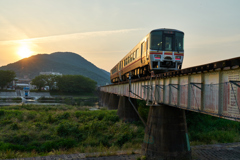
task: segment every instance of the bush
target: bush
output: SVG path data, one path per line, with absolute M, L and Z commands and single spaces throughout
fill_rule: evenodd
M 49 117 L 48 118 L 46 122 L 49 123 L 53 123 L 57 120 L 54 118 L 53 118 L 51 114 L 47 116 Z
M 79 128 L 78 130 L 79 125 L 78 124 L 74 124 L 69 122 L 64 122 L 60 123 L 57 127 L 57 135 L 62 136 L 60 137 L 65 137 L 71 135 L 77 135 L 79 132 Z
M 144 101 L 139 100 L 137 101 L 139 108 L 138 106 L 138 111 L 140 115 L 144 120 L 146 122 L 147 122 L 149 110 L 149 106 L 146 106 L 146 102 Z
M 5 112 L 2 110 L 0 110 L 0 116 L 3 116 Z
M 10 129 L 14 130 L 18 130 L 20 128 L 18 124 L 17 123 L 13 123 L 12 125 L 11 123 Z
M 106 121 L 112 121 L 110 122 L 115 123 L 119 121 L 119 117 L 116 115 L 106 115 L 103 120 Z
M 46 129 L 49 127 L 47 125 L 43 123 L 38 122 L 36 123 L 35 124 L 36 128 L 41 131 L 41 130 Z
M 67 119 L 70 117 L 70 113 L 66 112 L 66 113 L 61 114 L 56 117 L 58 120 Z

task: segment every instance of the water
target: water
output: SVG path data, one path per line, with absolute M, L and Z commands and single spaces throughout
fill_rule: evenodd
M 42 100 L 28 99 L 22 98 L 22 100 L 16 100 L 10 99 L 0 100 L 0 106 L 6 106 L 21 105 L 25 104 L 42 105 L 52 105 L 50 106 L 57 105 L 73 105 L 85 107 L 89 107 L 89 110 L 97 110 L 101 107 L 98 106 L 98 102 L 91 101 L 84 99 L 86 100 L 79 101 L 79 100 L 75 102 L 76 101 L 62 100 Z

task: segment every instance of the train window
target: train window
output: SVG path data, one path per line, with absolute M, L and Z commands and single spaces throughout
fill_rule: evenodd
M 140 49 L 137 49 L 136 52 L 136 58 L 140 57 L 139 56 L 138 50 Z
M 128 63 L 130 63 L 130 57 L 128 57 Z
M 172 51 L 172 37 L 168 36 L 166 36 L 165 39 L 165 50 L 168 51 Z
M 135 60 L 136 56 L 135 58 L 136 52 L 134 50 L 133 55 L 133 60 Z
M 132 62 L 132 53 L 130 56 L 130 62 Z
M 163 41 L 162 38 L 162 31 L 154 31 L 156 32 L 152 32 L 151 35 L 151 40 L 149 41 L 151 41 L 150 45 L 150 49 L 155 50 L 162 50 Z
M 176 32 L 176 35 L 175 40 L 176 38 L 175 46 L 175 50 L 178 51 L 183 51 L 184 49 L 184 34 L 182 33 Z
M 117 68 L 115 66 L 112 70 L 112 74 L 114 74 L 117 70 Z

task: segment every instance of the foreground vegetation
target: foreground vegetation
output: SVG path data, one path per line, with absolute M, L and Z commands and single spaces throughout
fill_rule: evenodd
M 89 111 L 81 107 L 75 106 L 40 106 L 25 105 L 19 106 L 4 107 L 0 109 L 0 158 L 29 157 L 40 155 L 48 155 L 55 154 L 87 152 L 114 151 L 131 148 L 134 149 L 140 148 L 144 134 L 144 128 L 140 122 L 132 123 L 123 123 L 118 117 L 115 111 L 103 110 L 93 111 Z
M 186 115 L 187 124 L 190 143 L 192 145 L 212 144 L 221 143 L 225 143 L 240 142 L 240 122 L 233 121 L 212 116 L 190 111 L 185 111 Z M 140 114 L 145 120 L 146 121 L 148 116 L 149 108 L 143 101 L 139 101 L 139 108 L 138 110 Z
M 95 111 L 89 111 L 87 107 L 66 105 L 56 106 L 44 106 L 24 105 L 22 106 L 18 106 L 4 107 L 0 108 L 0 158 L 29 157 L 33 157 L 41 155 L 49 155 L 91 152 L 115 152 L 119 150 L 127 150 L 131 152 L 136 149 L 140 149 L 144 135 L 144 127 L 141 122 L 127 123 L 122 122 L 117 115 L 116 110 L 112 111 L 103 109 Z M 189 135 L 191 145 L 238 142 L 240 141 L 240 123 L 206 115 L 203 114 L 186 111 L 186 115 Z M 144 104 L 140 102 L 139 112 L 145 120 L 147 117 L 148 108 Z
M 207 115 L 199 113 L 194 112 L 186 111 L 186 115 L 188 130 L 190 142 L 191 145 L 212 144 L 221 143 L 225 143 L 240 142 L 240 122 L 233 121 Z

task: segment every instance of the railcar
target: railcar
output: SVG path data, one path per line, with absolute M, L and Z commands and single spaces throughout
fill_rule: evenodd
M 119 81 L 124 81 L 129 78 L 130 73 L 132 78 L 136 78 L 150 74 L 152 72 L 157 73 L 177 70 L 181 69 L 183 61 L 184 55 L 184 32 L 174 29 L 169 29 L 163 28 L 161 29 L 157 29 L 153 30 L 144 37 L 128 54 L 124 57 L 111 69 L 110 74 L 110 78 L 112 83 L 121 82 Z

